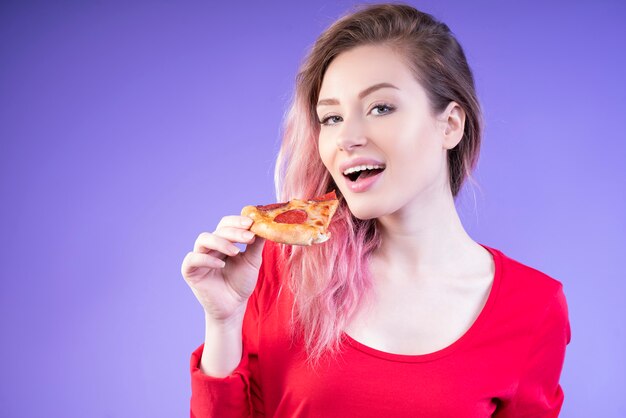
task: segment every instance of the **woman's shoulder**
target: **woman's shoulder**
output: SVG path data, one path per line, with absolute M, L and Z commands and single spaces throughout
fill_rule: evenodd
M 501 273 L 505 282 L 513 286 L 518 287 L 520 291 L 524 290 L 536 294 L 538 293 L 550 295 L 555 295 L 555 293 L 562 291 L 563 283 L 558 279 L 550 275 L 536 267 L 521 261 L 516 257 L 511 256 L 505 253 L 501 250 L 495 249 L 499 253 Z
M 501 250 L 496 249 L 497 263 L 499 278 L 498 298 L 501 305 L 512 307 L 518 305 L 530 316 L 533 316 L 532 312 L 539 314 L 545 311 L 546 307 L 550 306 L 567 311 L 563 282 L 542 270 L 505 253 Z
M 499 288 L 497 292 L 496 317 L 509 327 L 516 321 L 525 327 L 528 331 L 546 327 L 553 329 L 569 330 L 568 307 L 562 282 L 543 271 L 506 254 L 500 250 L 495 250 L 500 274 L 499 281 Z

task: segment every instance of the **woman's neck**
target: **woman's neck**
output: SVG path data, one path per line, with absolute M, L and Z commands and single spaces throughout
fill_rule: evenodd
M 442 193 L 433 199 L 429 199 L 428 205 L 417 202 L 413 202 L 400 211 L 377 219 L 382 239 L 381 247 L 375 252 L 374 257 L 381 263 L 410 277 L 435 277 L 443 275 L 453 275 L 460 274 L 482 248 L 467 234 L 459 218 L 451 193 Z

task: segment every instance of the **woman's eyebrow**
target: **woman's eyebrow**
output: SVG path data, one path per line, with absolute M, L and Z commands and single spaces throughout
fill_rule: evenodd
M 377 90 L 383 88 L 390 88 L 399 89 L 399 88 L 390 83 L 384 82 L 383 83 L 379 83 L 371 86 L 365 89 L 361 92 L 358 95 L 359 100 L 363 99 L 363 98 Z M 322 99 L 317 102 L 317 107 L 329 105 L 338 105 L 340 100 L 333 98 L 329 98 L 327 99 Z

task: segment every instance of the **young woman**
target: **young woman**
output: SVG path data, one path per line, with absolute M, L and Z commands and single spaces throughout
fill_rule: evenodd
M 559 380 L 570 332 L 566 302 L 560 282 L 491 248 L 473 241 L 461 224 L 453 201 L 478 160 L 482 122 L 472 74 L 461 47 L 446 25 L 410 6 L 396 5 L 370 5 L 338 20 L 319 37 L 298 74 L 295 97 L 287 119 L 276 169 L 278 201 L 319 196 L 336 189 L 341 204 L 330 225 L 332 236 L 328 242 L 310 247 L 292 247 L 263 240 L 248 230 L 252 220 L 239 216 L 224 216 L 213 233 L 202 232 L 182 264 L 182 274 L 206 312 L 206 339 L 191 356 L 191 415 L 198 417 L 543 417 L 557 417 L 564 399 Z M 241 254 L 234 243 L 248 244 Z M 360 166 L 360 176 L 349 172 Z

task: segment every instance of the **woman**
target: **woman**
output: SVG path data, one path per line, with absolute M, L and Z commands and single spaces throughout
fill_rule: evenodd
M 557 416 L 564 400 L 559 378 L 570 333 L 566 302 L 560 282 L 510 258 L 499 250 L 474 242 L 464 230 L 453 202 L 478 160 L 482 122 L 472 74 L 463 51 L 445 24 L 406 5 L 369 5 L 337 21 L 320 36 L 300 70 L 276 168 L 278 201 L 317 196 L 336 189 L 341 204 L 331 224 L 331 241 L 310 247 L 289 247 L 261 239 L 248 230 L 252 220 L 238 216 L 224 216 L 213 233 L 201 233 L 182 264 L 182 274 L 206 312 L 206 339 L 191 358 L 192 394 L 190 415 L 222 417 L 261 416 L 296 417 L 550 417 Z M 236 242 L 248 244 L 245 252 L 239 253 Z M 360 176 L 352 170 L 363 165 Z

